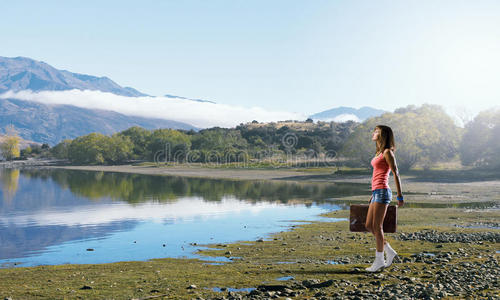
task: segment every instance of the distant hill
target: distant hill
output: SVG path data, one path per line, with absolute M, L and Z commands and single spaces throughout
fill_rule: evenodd
M 374 117 L 381 115 L 386 112 L 386 111 L 369 107 L 362 107 L 357 109 L 350 107 L 346 107 L 342 106 L 317 113 L 308 117 L 314 120 L 329 121 L 344 122 L 342 121 L 352 120 L 356 121 L 361 122 L 369 118 Z
M 36 102 L 26 101 L 14 99 L 0 99 L 0 135 L 6 127 L 6 126 L 12 124 L 19 133 L 19 136 L 26 140 L 31 140 L 40 143 L 46 143 L 54 145 L 65 139 L 72 139 L 93 132 L 99 132 L 103 134 L 110 134 L 121 131 L 133 126 L 139 126 L 148 129 L 165 128 L 193 130 L 199 129 L 186 123 L 168 120 L 128 116 L 116 112 L 91 109 L 85 109 L 70 105 L 48 105 Z
M 12 58 L 4 57 L 0 57 L 0 94 L 9 90 L 14 91 L 26 90 L 39 91 L 52 91 L 78 89 L 81 90 L 96 90 L 113 93 L 118 95 L 135 97 L 140 96 L 148 96 L 130 87 L 123 87 L 106 77 L 98 77 L 89 75 L 74 73 L 64 70 L 59 70 L 43 62 L 24 57 L 18 57 Z

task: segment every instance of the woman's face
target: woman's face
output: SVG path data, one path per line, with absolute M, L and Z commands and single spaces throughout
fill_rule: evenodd
M 376 141 L 378 140 L 381 133 L 381 132 L 379 128 L 375 128 L 372 134 L 372 141 Z

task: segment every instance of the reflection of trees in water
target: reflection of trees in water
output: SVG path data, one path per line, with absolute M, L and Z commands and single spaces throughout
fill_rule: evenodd
M 63 188 L 67 188 L 76 195 L 97 200 L 104 197 L 108 197 L 115 200 L 121 200 L 131 203 L 138 203 L 151 200 L 159 202 L 174 202 L 181 197 L 200 197 L 207 201 L 220 201 L 225 197 L 233 197 L 237 199 L 249 201 L 254 203 L 262 200 L 286 203 L 290 200 L 297 199 L 312 200 L 319 203 L 325 202 L 326 198 L 368 194 L 368 185 L 350 183 L 313 184 L 281 182 L 249 181 L 181 177 L 177 176 L 159 176 L 136 174 L 67 170 L 59 170 L 39 169 L 37 170 L 24 170 L 23 175 L 36 178 L 51 178 Z
M 18 169 L 1 169 L 0 174 L 0 182 L 2 187 L 3 197 L 4 204 L 9 203 L 11 202 L 15 195 L 18 189 L 19 175 L 20 173 Z

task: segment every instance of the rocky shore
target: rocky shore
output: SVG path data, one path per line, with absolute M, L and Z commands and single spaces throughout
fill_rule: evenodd
M 400 234 L 395 238 L 397 238 L 403 241 L 414 240 L 426 241 L 434 243 L 478 243 L 487 242 L 500 243 L 500 232 L 489 232 L 467 233 L 441 232 L 434 230 L 426 230 L 407 234 L 405 233 Z
M 67 162 L 66 160 L 48 159 L 35 159 L 29 158 L 31 159 L 24 160 L 2 161 L 0 161 L 0 168 L 16 168 L 37 167 L 41 167 L 58 166 L 66 164 Z
M 299 298 L 308 294 L 314 294 L 309 299 L 329 300 L 334 299 L 437 299 L 457 297 L 463 299 L 473 299 L 477 298 L 492 299 L 498 299 L 500 268 L 495 255 L 488 255 L 480 262 L 468 262 L 459 259 L 474 254 L 463 250 L 457 253 L 446 253 L 431 258 L 427 253 L 420 253 L 413 255 L 411 260 L 406 260 L 402 263 L 396 263 L 385 272 L 381 273 L 369 274 L 359 268 L 353 268 L 354 273 L 362 274 L 367 277 L 368 283 L 361 283 L 351 280 L 330 280 L 321 282 L 318 278 L 301 281 L 290 280 L 287 284 L 275 285 L 262 285 L 247 293 L 240 293 L 229 291 L 226 295 L 207 299 L 221 300 L 252 299 Z M 408 276 L 407 273 L 412 273 L 408 263 L 422 263 L 426 264 L 418 276 Z M 398 283 L 383 284 L 388 279 L 393 279 Z

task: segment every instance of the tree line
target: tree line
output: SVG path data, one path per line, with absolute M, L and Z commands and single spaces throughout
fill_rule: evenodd
M 295 122 L 261 123 L 254 121 L 248 124 L 241 124 L 233 128 L 214 127 L 198 131 L 190 130 L 161 129 L 149 130 L 139 127 L 132 127 L 109 136 L 98 133 L 93 133 L 70 140 L 65 140 L 50 149 L 46 146 L 23 151 L 24 156 L 47 155 L 56 158 L 69 160 L 72 164 L 118 164 L 135 160 L 144 161 L 207 162 L 227 163 L 252 160 L 261 161 L 278 156 L 285 160 L 291 157 L 336 157 L 339 163 L 355 167 L 368 167 L 375 148 L 371 139 L 371 133 L 376 125 L 383 124 L 392 127 L 396 139 L 398 164 L 401 170 L 407 170 L 417 166 L 430 169 L 435 163 L 459 159 L 464 166 L 500 167 L 500 162 L 497 158 L 500 154 L 500 110 L 489 110 L 480 113 L 463 127 L 457 126 L 453 119 L 440 106 L 427 104 L 420 106 L 407 106 L 360 123 L 351 121 L 342 123 L 330 122 Z M 0 146 L 2 153 L 7 153 L 5 149 L 13 149 L 14 140 L 10 139 L 7 146 L 3 142 Z
M 223 163 L 247 161 L 251 159 L 265 159 L 272 156 L 301 155 L 310 150 L 319 155 L 329 152 L 340 151 L 342 145 L 352 132 L 357 124 L 351 121 L 343 123 L 325 122 L 302 128 L 291 128 L 285 125 L 278 127 L 276 123 L 260 124 L 241 124 L 234 128 L 225 128 L 215 127 L 201 130 L 197 132 L 193 130 L 159 129 L 149 130 L 139 127 L 133 127 L 109 136 L 97 133 L 93 133 L 70 140 L 66 140 L 53 147 L 49 152 L 56 158 L 67 159 L 76 164 L 115 164 L 133 160 L 151 161 L 200 162 L 214 162 Z

